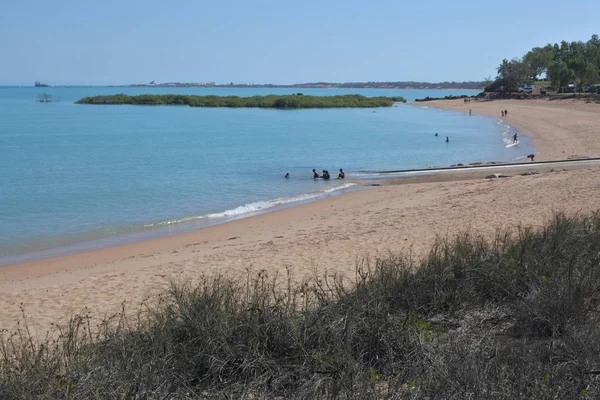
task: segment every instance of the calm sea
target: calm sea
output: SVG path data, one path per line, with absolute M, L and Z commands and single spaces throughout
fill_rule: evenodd
M 74 104 L 80 97 L 123 92 L 130 94 L 158 93 L 240 95 L 302 93 L 322 96 L 353 93 L 369 96 L 404 96 L 408 101 L 427 96 L 437 97 L 452 94 L 476 94 L 472 91 L 296 89 L 183 89 L 94 87 L 90 88 L 0 88 L 0 265 L 182 232 L 225 220 L 328 195 L 348 187 L 349 182 L 313 180 L 311 170 L 329 170 L 334 177 L 342 167 L 349 177 L 368 177 L 377 171 L 442 166 L 458 163 L 517 160 L 532 151 L 525 137 L 518 146 L 506 147 L 512 130 L 494 118 L 403 105 L 378 109 L 283 110 L 191 108 L 184 106 L 99 106 Z M 50 93 L 57 102 L 42 104 L 35 101 L 42 92 Z M 289 171 L 290 179 L 282 178 Z

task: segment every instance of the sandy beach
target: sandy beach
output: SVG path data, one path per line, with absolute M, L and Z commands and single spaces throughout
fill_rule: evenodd
M 586 167 L 524 176 L 514 173 L 511 177 L 492 180 L 473 175 L 469 179 L 449 178 L 383 182 L 378 186 L 219 225 L 184 234 L 115 247 L 8 266 L 0 268 L 0 328 L 12 330 L 24 314 L 33 333 L 42 334 L 54 323 L 63 323 L 75 314 L 86 313 L 98 319 L 119 310 L 123 301 L 131 308 L 165 289 L 171 281 L 196 281 L 206 275 L 217 273 L 243 278 L 247 273 L 265 270 L 272 275 L 290 272 L 297 281 L 327 274 L 340 274 L 352 278 L 356 263 L 367 258 L 372 259 L 401 251 L 409 251 L 417 257 L 425 254 L 437 237 L 451 237 L 461 232 L 476 232 L 491 236 L 498 229 L 517 226 L 540 226 L 556 212 L 585 213 L 598 210 L 600 193 L 599 167 Z M 482 101 L 465 104 L 460 100 L 420 103 L 416 105 L 498 116 L 502 108 L 510 111 L 506 121 L 525 135 L 533 137 L 539 160 L 600 156 L 600 105 L 569 101 Z

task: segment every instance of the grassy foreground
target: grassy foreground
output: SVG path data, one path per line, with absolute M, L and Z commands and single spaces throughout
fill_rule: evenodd
M 234 398 L 401 399 L 591 399 L 600 397 L 600 329 L 598 318 L 600 299 L 600 215 L 573 217 L 558 216 L 542 230 L 518 229 L 511 234 L 498 234 L 492 242 L 464 234 L 449 242 L 439 242 L 418 266 L 409 258 L 398 255 L 357 266 L 356 284 L 349 288 L 333 277 L 298 286 L 279 287 L 262 273 L 243 283 L 216 277 L 197 286 L 174 286 L 158 305 L 145 310 L 138 319 L 117 318 L 116 324 L 104 323 L 99 333 L 92 334 L 86 318 L 75 318 L 59 339 L 38 344 L 23 330 L 2 340 L 0 367 L 0 399 L 35 398 L 144 399 L 185 398 L 230 399 Z
M 156 95 L 148 94 L 133 96 L 122 94 L 87 97 L 78 100 L 76 104 L 119 104 L 142 105 L 187 105 L 193 107 L 219 107 L 242 108 L 266 108 L 289 109 L 318 108 L 364 108 L 391 107 L 394 102 L 406 102 L 403 97 L 366 97 L 359 95 L 321 96 L 310 96 L 299 93 L 290 95 L 275 95 L 244 97 L 234 96 L 221 96 L 211 95 L 205 96 L 168 94 L 164 95 Z

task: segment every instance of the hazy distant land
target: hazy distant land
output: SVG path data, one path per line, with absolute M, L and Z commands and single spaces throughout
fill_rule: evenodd
M 346 82 L 342 83 L 328 82 L 316 82 L 293 84 L 258 84 L 236 83 L 197 82 L 187 83 L 178 82 L 160 83 L 152 82 L 145 84 L 135 84 L 125 85 L 128 87 L 197 87 L 202 88 L 207 87 L 230 88 L 360 88 L 383 89 L 474 89 L 472 90 L 482 89 L 485 85 L 484 81 L 450 82 L 448 81 L 435 83 L 427 82 L 401 81 L 392 82 L 388 81 L 384 82 L 377 82 L 373 81 L 365 82 Z

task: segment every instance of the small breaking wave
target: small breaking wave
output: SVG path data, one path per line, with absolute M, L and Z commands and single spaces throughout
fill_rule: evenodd
M 298 196 L 278 198 L 272 200 L 252 202 L 235 208 L 216 213 L 212 213 L 196 216 L 187 217 L 179 219 L 148 224 L 143 226 L 146 228 L 165 226 L 205 220 L 214 220 L 241 217 L 263 212 L 272 208 L 283 206 L 294 203 L 304 202 L 317 199 L 331 193 L 345 189 L 357 185 L 353 183 L 348 183 L 343 185 L 331 188 L 318 192 L 298 195 Z

